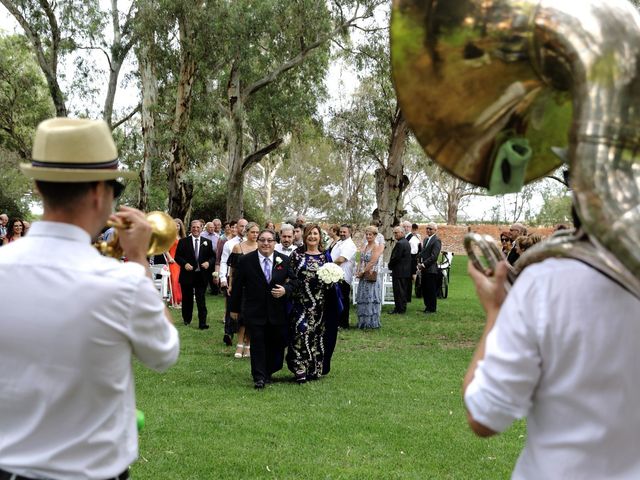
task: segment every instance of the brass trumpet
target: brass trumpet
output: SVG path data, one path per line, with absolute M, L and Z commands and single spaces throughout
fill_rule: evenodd
M 152 233 L 147 252 L 147 256 L 157 255 L 165 252 L 169 250 L 177 237 L 176 226 L 172 217 L 164 212 L 158 211 L 153 211 L 146 214 L 146 218 L 152 228 Z M 107 225 L 116 229 L 114 235 L 108 242 L 104 241 L 96 242 L 95 246 L 103 255 L 115 258 L 119 258 L 123 256 L 123 250 L 120 245 L 117 233 L 119 229 L 127 229 L 128 225 L 109 221 Z

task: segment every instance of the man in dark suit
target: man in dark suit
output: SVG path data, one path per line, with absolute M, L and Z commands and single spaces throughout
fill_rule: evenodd
M 283 365 L 285 341 L 283 336 L 286 329 L 286 297 L 291 295 L 292 287 L 287 283 L 289 257 L 275 251 L 275 233 L 271 230 L 262 230 L 258 237 L 258 249 L 241 257 L 234 272 L 233 287 L 231 297 L 231 317 L 237 319 L 241 310 L 251 338 L 251 371 L 255 388 L 262 389 L 270 380 L 272 374 L 281 369 Z
M 438 267 L 438 259 L 441 249 L 441 240 L 436 236 L 437 226 L 435 223 L 429 223 L 426 228 L 427 236 L 423 243 L 419 258 L 419 265 L 421 269 L 422 290 L 422 294 L 425 306 L 424 312 L 428 314 L 437 312 L 437 291 L 439 270 Z
M 182 290 L 182 317 L 185 325 L 189 325 L 192 319 L 193 309 L 193 298 L 195 294 L 198 313 L 199 329 L 203 330 L 210 328 L 207 324 L 207 312 L 205 300 L 205 294 L 209 279 L 215 265 L 215 253 L 209 240 L 201 238 L 202 224 L 199 220 L 193 220 L 190 227 L 191 235 L 179 240 L 176 250 L 175 260 L 180 266 L 179 282 Z
M 388 267 L 392 273 L 392 282 L 395 308 L 389 313 L 394 314 L 404 314 L 406 310 L 408 291 L 411 287 L 411 251 L 409 242 L 406 240 L 404 230 L 400 225 L 393 228 L 393 235 L 396 240 L 396 244 L 393 249 L 388 263 Z

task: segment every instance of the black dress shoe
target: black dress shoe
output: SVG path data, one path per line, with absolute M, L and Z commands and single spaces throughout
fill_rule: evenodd
M 201 330 L 205 330 L 210 328 L 210 326 L 208 325 L 204 325 L 197 327 Z
M 254 388 L 257 389 L 264 389 L 265 387 L 265 381 L 263 380 L 258 380 L 254 382 Z
M 189 326 L 191 322 L 183 321 L 185 322 L 183 322 L 185 326 Z
M 398 313 L 395 309 L 393 311 L 392 309 L 389 313 L 388 311 L 388 314 L 398 314 L 399 312 Z
M 228 346 L 231 346 L 232 344 L 232 340 L 230 336 L 231 335 L 225 334 L 223 337 L 223 343 Z

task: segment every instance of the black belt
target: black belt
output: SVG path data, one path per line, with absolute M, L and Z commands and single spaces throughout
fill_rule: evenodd
M 0 469 L 0 480 L 36 480 L 31 477 L 27 477 L 20 475 L 11 473 L 4 470 Z M 128 469 L 115 477 L 111 477 L 105 480 L 129 480 L 129 473 Z

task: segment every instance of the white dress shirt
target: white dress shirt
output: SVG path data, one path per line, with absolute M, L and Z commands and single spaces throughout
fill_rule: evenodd
M 123 263 L 101 256 L 91 243 L 87 232 L 73 225 L 51 222 L 35 222 L 27 237 L 0 250 L 0 290 L 4 301 L 0 323 L 0 469 L 34 478 L 101 479 L 117 476 L 136 459 L 138 450 L 132 361 L 134 356 L 147 366 L 156 370 L 164 370 L 177 361 L 179 345 L 177 330 L 166 320 L 163 302 L 143 267 L 136 263 Z
M 289 256 L 292 252 L 298 248 L 294 245 L 293 244 L 288 247 L 284 247 L 281 243 L 277 243 L 274 250 L 284 255 Z
M 567 259 L 550 259 L 530 266 L 520 275 L 503 304 L 495 325 L 486 340 L 486 352 L 465 395 L 466 406 L 475 420 L 495 431 L 504 431 L 515 419 L 527 417 L 528 439 L 513 473 L 513 479 L 636 479 L 640 478 L 640 356 L 640 301 L 613 281 L 581 262 Z
M 221 256 L 220 262 L 219 275 L 219 279 L 221 283 L 226 283 L 227 279 L 228 267 L 228 260 L 231 253 L 235 245 L 240 243 L 244 240 L 242 236 L 237 235 L 230 239 L 224 244 Z
M 340 240 L 331 250 L 331 257 L 334 262 L 338 257 L 343 257 L 347 260 L 338 266 L 343 269 L 345 280 L 348 284 L 352 283 L 354 267 L 354 260 L 357 248 L 351 237 L 344 240 Z

